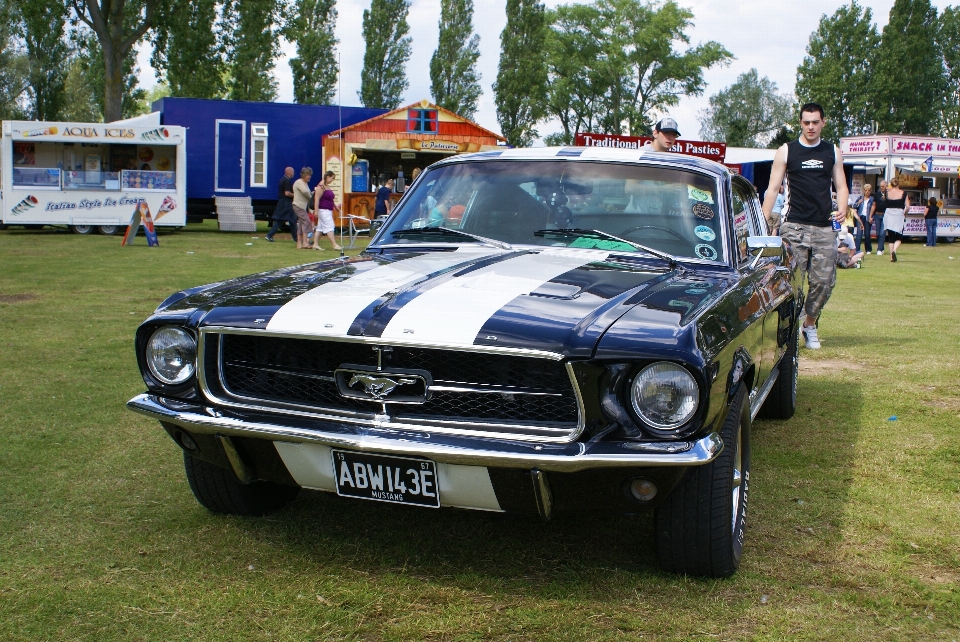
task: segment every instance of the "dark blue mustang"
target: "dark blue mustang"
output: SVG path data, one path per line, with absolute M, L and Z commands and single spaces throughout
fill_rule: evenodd
M 547 519 L 556 511 L 655 512 L 656 549 L 664 570 L 715 577 L 731 576 L 740 563 L 749 487 L 751 420 L 758 414 L 786 420 L 795 411 L 799 277 L 792 253 L 777 237 L 768 237 L 753 186 L 715 162 L 641 151 L 565 148 L 490 152 L 437 162 L 418 178 L 365 252 L 357 257 L 301 266 L 186 290 L 169 297 L 137 330 L 136 353 L 148 391 L 127 403 L 131 409 L 157 419 L 183 451 L 188 480 L 199 502 L 213 511 L 258 515 L 288 504 L 303 487 L 385 502 L 529 513 Z

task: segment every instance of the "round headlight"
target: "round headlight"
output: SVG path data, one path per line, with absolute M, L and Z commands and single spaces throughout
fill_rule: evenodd
M 196 343 L 192 336 L 182 329 L 174 327 L 165 327 L 159 329 L 152 334 L 146 346 L 146 361 L 150 371 L 161 382 L 172 385 L 180 384 L 192 377 L 195 371 L 196 353 Z
M 676 364 L 667 362 L 657 362 L 646 367 L 635 377 L 631 389 L 632 405 L 637 414 L 653 428 L 665 430 L 680 427 L 693 417 L 698 407 L 699 393 L 697 384 L 693 376 L 684 368 Z

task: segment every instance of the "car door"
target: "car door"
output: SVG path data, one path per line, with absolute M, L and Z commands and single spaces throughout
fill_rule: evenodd
M 789 268 L 785 266 L 783 256 L 755 259 L 751 255 L 749 265 L 750 277 L 759 296 L 763 312 L 761 340 L 759 348 L 759 361 L 756 380 L 760 390 L 766 383 L 772 383 L 770 377 L 785 348 L 791 316 L 791 290 L 789 284 Z M 734 180 L 734 190 L 743 201 L 744 209 L 747 219 L 747 228 L 751 236 L 767 235 L 767 230 L 758 198 L 752 186 L 744 180 Z
M 742 349 L 746 351 L 756 370 L 750 392 L 751 400 L 755 397 L 760 386 L 765 380 L 771 366 L 765 364 L 763 350 L 764 340 L 763 333 L 764 321 L 767 311 L 760 293 L 761 289 L 758 283 L 764 273 L 763 269 L 758 270 L 753 264 L 753 258 L 747 249 L 747 239 L 751 236 L 757 235 L 757 229 L 750 206 L 751 198 L 757 199 L 750 185 L 738 177 L 734 177 L 731 194 L 733 220 L 734 256 L 739 274 L 739 282 L 736 295 L 737 315 L 740 326 L 740 344 Z

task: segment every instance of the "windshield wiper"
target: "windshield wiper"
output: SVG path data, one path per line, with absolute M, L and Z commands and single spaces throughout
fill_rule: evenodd
M 505 242 L 441 226 L 429 227 L 406 229 L 391 231 L 390 234 L 396 237 L 428 235 L 438 233 L 442 236 L 450 235 L 469 238 L 484 244 L 489 244 L 501 249 L 510 250 L 514 250 L 511 244 Z
M 545 237 L 549 236 L 568 237 L 574 236 L 616 241 L 623 243 L 662 259 L 670 263 L 672 268 L 678 264 L 676 258 L 671 255 L 599 230 L 593 229 L 567 228 L 561 228 L 559 229 L 544 229 L 534 232 L 534 236 Z

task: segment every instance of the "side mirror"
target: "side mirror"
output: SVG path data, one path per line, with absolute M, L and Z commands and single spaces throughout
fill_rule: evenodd
M 749 253 L 755 256 L 754 260 L 751 265 L 751 269 L 755 268 L 762 258 L 778 258 L 783 256 L 783 239 L 778 236 L 754 236 L 747 238 L 747 245 Z

